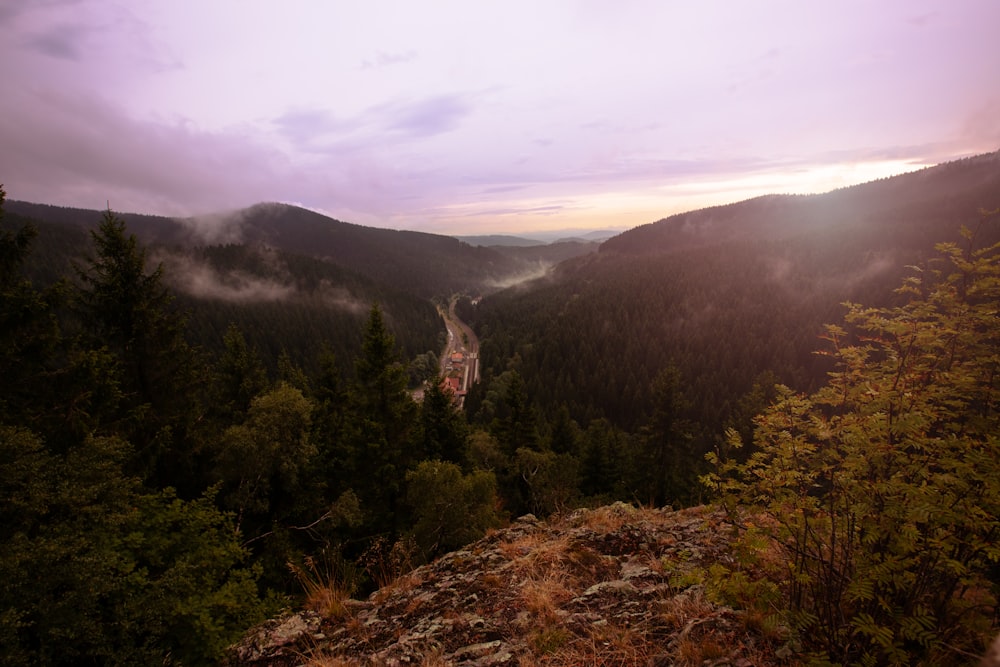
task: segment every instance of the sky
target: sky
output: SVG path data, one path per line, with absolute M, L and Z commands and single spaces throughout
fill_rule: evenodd
M 995 0 L 698 0 L 365 1 L 327 0 L 0 0 L 0 177 L 9 198 L 77 207 L 181 216 L 217 213 L 269 200 L 299 205 L 351 223 L 450 234 L 521 233 L 560 229 L 620 229 L 645 224 L 678 212 L 778 192 L 820 192 L 1000 148 L 1000 3 Z

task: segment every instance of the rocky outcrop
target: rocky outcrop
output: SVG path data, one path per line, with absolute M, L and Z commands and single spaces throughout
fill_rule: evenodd
M 788 664 L 793 652 L 780 628 L 707 599 L 702 576 L 713 563 L 730 563 L 729 532 L 720 515 L 702 507 L 681 511 L 636 509 L 622 503 L 595 510 L 581 510 L 547 523 L 526 515 L 509 527 L 414 571 L 362 601 L 348 600 L 335 619 L 304 612 L 272 620 L 253 630 L 230 653 L 229 665 L 441 665 L 488 666 L 533 664 L 698 665 L 754 666 Z

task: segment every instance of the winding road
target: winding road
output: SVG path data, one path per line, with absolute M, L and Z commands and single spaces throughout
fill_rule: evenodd
M 462 393 L 478 381 L 479 373 L 479 343 L 478 339 L 470 327 L 459 319 L 455 313 L 455 304 L 458 297 L 451 297 L 447 312 L 439 307 L 439 311 L 446 325 L 448 333 L 448 342 L 440 358 L 440 369 L 442 377 L 449 377 L 452 355 L 457 352 L 462 353 L 464 360 L 464 371 L 461 386 Z

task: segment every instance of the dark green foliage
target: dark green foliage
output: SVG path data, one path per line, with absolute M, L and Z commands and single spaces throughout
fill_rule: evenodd
M 464 475 L 457 464 L 435 460 L 421 462 L 406 475 L 407 501 L 414 515 L 413 536 L 427 558 L 461 547 L 479 538 L 489 529 L 500 526 L 500 518 L 497 513 L 496 479 L 492 473 L 480 470 Z
M 0 558 L 0 648 L 7 664 L 212 664 L 224 648 L 265 611 L 258 600 L 254 573 L 242 567 L 246 554 L 239 546 L 231 521 L 208 500 L 181 501 L 170 492 L 146 493 L 135 480 L 122 475 L 122 465 L 130 455 L 128 444 L 115 438 L 89 439 L 62 456 L 48 453 L 39 439 L 24 429 L 0 428 L 0 481 L 5 500 L 0 512 L 5 528 Z
M 399 513 L 404 492 L 404 482 L 406 469 L 422 458 L 412 447 L 417 411 L 417 407 L 407 390 L 407 373 L 398 356 L 394 338 L 386 328 L 381 309 L 376 305 L 371 309 L 363 337 L 362 352 L 355 365 L 356 380 L 350 393 L 351 417 L 345 439 L 349 452 L 346 458 L 352 461 L 355 479 L 378 481 L 365 484 L 357 491 L 365 508 L 371 511 L 372 528 L 379 532 L 397 533 L 401 527 Z
M 224 336 L 225 352 L 216 365 L 216 388 L 213 394 L 213 407 L 221 419 L 230 422 L 242 421 L 250 407 L 252 400 L 266 390 L 268 384 L 266 371 L 257 351 L 248 345 L 241 331 L 235 325 L 231 325 Z
M 427 384 L 420 407 L 420 426 L 418 448 L 424 457 L 454 463 L 461 465 L 465 462 L 467 453 L 468 427 L 464 415 L 454 407 L 452 393 L 444 388 L 436 376 Z
M 527 392 L 522 376 L 516 371 L 507 371 L 497 382 L 500 394 L 494 404 L 495 415 L 489 428 L 498 441 L 503 452 L 509 457 L 513 458 L 518 450 L 522 448 L 537 450 L 539 446 L 539 438 L 535 413 Z
M 317 374 L 317 349 L 323 344 L 340 359 L 353 359 L 360 354 L 360 340 L 356 333 L 365 323 L 369 305 L 378 301 L 384 308 L 387 327 L 395 333 L 403 354 L 409 359 L 437 347 L 444 327 L 432 304 L 405 291 L 381 285 L 364 276 L 324 261 L 264 247 L 245 245 L 224 245 L 170 252 L 164 260 L 168 279 L 179 291 L 179 301 L 189 313 L 188 329 L 194 340 L 212 354 L 222 354 L 223 333 L 232 325 L 236 325 L 260 356 L 271 378 L 279 375 L 278 361 L 282 356 L 308 374 Z M 200 280 L 184 277 L 196 267 Z
M 225 431 L 216 461 L 217 476 L 223 483 L 223 500 L 227 507 L 235 511 L 241 528 L 251 538 L 259 536 L 273 523 L 286 524 L 300 505 L 310 506 L 311 473 L 315 466 L 316 449 L 311 440 L 311 418 L 313 407 L 300 390 L 284 383 L 274 389 L 253 399 L 244 422 L 230 427 Z
M 185 459 L 192 449 L 188 429 L 198 415 L 196 398 L 200 365 L 194 352 L 183 337 L 184 320 L 172 307 L 173 298 L 163 283 L 163 266 L 148 272 L 145 251 L 119 218 L 107 210 L 96 232 L 91 232 L 96 254 L 76 273 L 81 287 L 75 292 L 75 307 L 89 345 L 96 349 L 106 348 L 117 362 L 118 378 L 123 395 L 119 432 L 132 441 L 136 448 L 135 471 L 161 486 L 173 485 L 185 489 L 193 473 L 185 466 Z
M 636 466 L 632 459 L 636 453 L 632 435 L 616 428 L 607 419 L 598 419 L 590 422 L 583 438 L 583 450 L 580 461 L 581 472 L 580 489 L 583 494 L 598 501 L 614 499 L 632 499 L 633 495 L 632 483 Z
M 653 404 L 652 415 L 641 433 L 642 446 L 635 462 L 637 466 L 636 475 L 639 485 L 636 490 L 638 497 L 651 505 L 658 506 L 673 503 L 690 504 L 693 500 L 691 490 L 697 487 L 697 478 L 704 452 L 699 452 L 693 442 L 693 425 L 688 416 L 692 407 L 683 390 L 681 374 L 674 366 L 668 366 L 655 378 L 650 388 Z
M 827 385 L 808 397 L 782 388 L 775 403 L 757 420 L 755 451 L 745 463 L 723 463 L 721 476 L 711 476 L 728 501 L 742 502 L 767 517 L 762 529 L 778 543 L 788 562 L 788 603 L 804 641 L 839 664 L 957 664 L 982 650 L 985 638 L 994 632 L 995 581 L 990 578 L 1000 559 L 1000 414 L 997 410 L 1000 283 L 1000 244 L 972 252 L 949 243 L 940 245 L 941 259 L 907 280 L 899 291 L 908 301 L 898 307 L 876 308 L 850 304 L 845 327 L 828 326 L 826 351 L 837 363 Z M 735 429 L 729 434 L 733 448 L 741 445 L 741 435 Z
M 525 491 L 526 510 L 540 516 L 547 516 L 558 511 L 563 511 L 572 506 L 579 494 L 578 460 L 570 454 L 547 451 L 542 452 L 526 448 L 519 448 L 516 453 L 513 464 L 513 469 Z

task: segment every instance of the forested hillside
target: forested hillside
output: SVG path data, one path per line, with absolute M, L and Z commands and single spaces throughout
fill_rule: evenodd
M 482 341 L 484 381 L 467 400 L 472 421 L 488 425 L 503 409 L 501 397 L 512 373 L 518 374 L 528 402 L 550 421 L 563 411 L 584 428 L 600 418 L 633 434 L 651 428 L 663 406 L 657 379 L 673 385 L 673 426 L 696 460 L 715 445 L 727 425 L 748 429 L 747 421 L 776 380 L 803 391 L 820 386 L 831 368 L 826 358 L 815 355 L 824 324 L 840 320 L 846 300 L 887 306 L 909 265 L 925 266 L 937 242 L 957 239 L 960 227 L 980 228 L 980 209 L 1000 206 L 1000 154 L 995 153 L 821 195 L 764 197 L 736 204 L 679 215 L 625 233 L 604 243 L 598 253 L 565 262 L 549 277 L 486 297 L 475 309 L 466 304 L 461 311 L 474 325 Z M 999 237 L 995 226 L 984 227 L 977 242 L 986 244 Z M 656 493 L 654 501 L 671 499 Z
M 0 492 L 0 518 L 5 528 L 0 547 L 0 651 L 6 664 L 211 664 L 253 622 L 285 603 L 317 569 L 355 568 L 354 586 L 371 586 L 383 572 L 457 546 L 499 523 L 494 474 L 466 466 L 466 427 L 447 394 L 431 381 L 420 405 L 411 398 L 408 372 L 381 306 L 349 303 L 361 311 L 357 330 L 312 331 L 296 320 L 295 292 L 282 295 L 290 307 L 266 312 L 275 321 L 262 321 L 256 335 L 288 332 L 309 341 L 315 362 L 305 369 L 283 354 L 269 375 L 252 340 L 235 324 L 222 332 L 216 353 L 195 344 L 172 287 L 192 277 L 171 275 L 112 212 L 105 212 L 88 234 L 91 250 L 73 264 L 61 280 L 36 285 L 29 276 L 39 232 L 30 221 L 4 219 L 0 189 Z M 212 289 L 262 289 L 269 285 L 251 280 L 258 261 L 273 267 L 258 277 L 274 280 L 273 263 L 280 259 L 289 273 L 283 286 L 329 301 L 343 294 L 324 283 L 337 277 L 320 262 L 269 255 L 241 246 L 219 246 L 183 256 L 222 273 L 239 268 L 246 276 L 238 285 L 219 279 Z M 338 357 L 324 344 L 332 334 L 357 340 L 355 356 Z M 364 290 L 366 280 L 340 276 L 347 284 Z M 437 504 L 443 498 L 455 516 L 442 515 Z M 373 563 L 367 573 L 351 562 Z
M 0 516 L 0 653 L 8 664 L 212 664 L 251 624 L 287 604 L 305 604 L 342 623 L 352 619 L 344 600 L 396 581 L 401 574 L 528 512 L 542 517 L 617 500 L 658 507 L 720 500 L 731 522 L 735 551 L 706 570 L 652 563 L 672 594 L 696 586 L 713 604 L 735 609 L 760 633 L 844 664 L 941 664 L 977 652 L 994 625 L 999 497 L 996 447 L 998 217 L 978 210 L 1000 207 L 1000 161 L 995 154 L 824 195 L 764 198 L 663 220 L 608 241 L 596 252 L 568 259 L 543 278 L 457 306 L 481 338 L 483 382 L 472 388 L 463 414 L 434 375 L 443 338 L 433 303 L 414 290 L 335 261 L 295 252 L 263 237 L 146 244 L 111 210 L 83 225 L 6 213 L 0 192 Z M 561 566 L 608 574 L 565 541 Z M 402 265 L 412 278 L 445 256 L 433 250 Z M 546 628 L 563 642 L 575 641 L 553 611 Z M 415 248 L 454 246 L 417 234 Z M 427 377 L 419 403 L 411 387 Z M 404 253 L 403 234 L 386 246 Z M 471 259 L 446 282 L 474 269 Z M 487 261 L 481 284 L 496 278 Z
M 173 219 L 160 216 L 125 214 L 120 216 L 139 240 L 147 244 L 179 248 L 233 244 L 272 248 L 284 252 L 322 260 L 351 273 L 366 277 L 381 286 L 425 299 L 448 296 L 457 292 L 482 293 L 530 277 L 537 277 L 558 261 L 594 250 L 597 246 L 585 243 L 539 244 L 524 248 L 494 248 L 470 245 L 449 236 L 375 228 L 338 221 L 308 210 L 288 205 L 268 203 L 237 211 L 193 218 Z M 87 230 L 101 216 L 101 212 L 12 201 L 7 204 L 10 215 Z
M 234 324 L 257 350 L 272 377 L 277 372 L 278 362 L 283 356 L 296 365 L 315 372 L 318 348 L 323 347 L 340 359 L 353 359 L 360 351 L 360 331 L 372 303 L 379 303 L 386 316 L 387 327 L 396 335 L 407 360 L 429 353 L 439 354 L 445 331 L 433 303 L 406 290 L 395 288 L 330 262 L 260 244 L 234 243 L 219 245 L 150 245 L 150 263 L 165 265 L 165 282 L 174 290 L 177 307 L 184 312 L 190 340 L 212 355 L 222 353 L 224 334 Z M 75 272 L 73 267 L 94 254 L 87 226 L 48 222 L 16 214 L 8 214 L 10 227 L 31 224 L 38 232 L 25 273 L 39 285 L 49 285 Z M 99 212 L 88 212 L 91 228 L 102 218 Z M 64 213 L 71 210 L 52 207 L 53 211 Z M 174 223 L 161 222 L 170 229 Z

